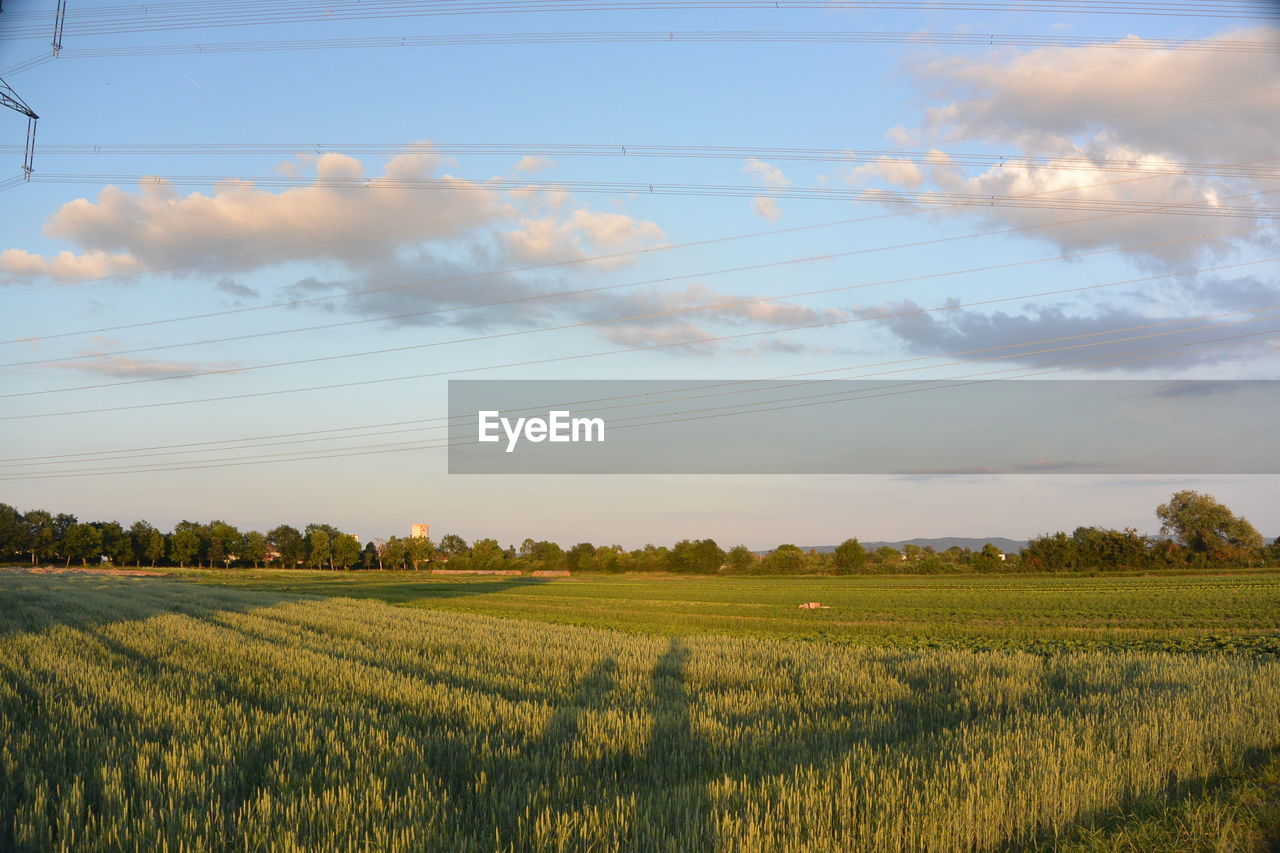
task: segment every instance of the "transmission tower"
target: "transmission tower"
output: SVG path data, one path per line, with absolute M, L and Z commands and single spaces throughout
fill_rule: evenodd
M 39 117 L 12 88 L 7 82 L 0 78 L 0 106 L 13 110 L 27 117 L 27 130 L 23 165 L 24 179 L 29 180 L 33 171 L 33 167 L 36 132 L 36 123 Z
M 56 10 L 55 23 L 52 41 L 51 42 L 53 57 L 58 57 L 62 48 L 62 43 L 61 43 L 65 20 L 66 10 L 66 0 L 58 0 Z

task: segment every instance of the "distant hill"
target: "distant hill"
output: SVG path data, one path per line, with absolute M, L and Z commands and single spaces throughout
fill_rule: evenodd
M 968 548 L 975 551 L 980 550 L 987 543 L 993 544 L 1005 553 L 1020 553 L 1029 543 L 1024 540 L 1014 540 L 1003 537 L 974 538 L 970 537 L 942 537 L 938 538 L 918 538 L 895 541 L 865 541 L 861 543 L 866 550 L 870 552 L 886 545 L 901 550 L 906 543 L 922 547 L 929 546 L 940 552 L 952 547 Z M 823 554 L 834 551 L 836 545 L 823 545 L 821 546 L 802 546 L 803 550 L 813 550 Z

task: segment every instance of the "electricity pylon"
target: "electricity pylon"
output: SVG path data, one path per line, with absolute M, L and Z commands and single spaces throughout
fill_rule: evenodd
M 24 152 L 23 170 L 25 180 L 29 180 L 33 170 L 34 155 L 36 132 L 36 123 L 39 117 L 12 88 L 7 82 L 0 78 L 0 105 L 15 111 L 27 117 L 27 131 Z
M 51 43 L 52 49 L 52 54 L 55 58 L 59 56 L 62 46 L 61 40 L 64 28 L 66 11 L 66 0 L 58 0 L 56 10 L 54 31 Z

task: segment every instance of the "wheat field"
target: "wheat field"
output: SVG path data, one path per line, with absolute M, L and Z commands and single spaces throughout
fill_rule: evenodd
M 1173 801 L 1280 742 L 1280 663 L 1270 657 L 1132 651 L 1030 652 L 866 647 L 744 636 L 657 636 L 473 614 L 394 607 L 381 602 L 199 586 L 162 578 L 0 575 L 0 848 L 23 850 L 274 851 L 978 851 L 1052 847 L 1080 826 L 1125 811 Z

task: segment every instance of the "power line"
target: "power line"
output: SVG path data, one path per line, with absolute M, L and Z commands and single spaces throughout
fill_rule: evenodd
M 78 386 L 1 394 L 0 399 L 34 396 L 192 378 L 211 375 L 240 375 L 256 370 L 317 363 L 418 350 L 443 346 L 488 341 L 539 333 L 605 326 L 621 323 L 667 318 L 706 311 L 726 309 L 860 289 L 1026 266 L 1203 239 L 1205 235 L 1182 238 L 965 269 L 760 297 L 752 297 L 662 311 L 646 312 L 624 316 L 415 344 L 402 345 L 353 353 L 311 357 L 263 364 L 213 369 Z M 717 271 L 688 274 L 658 281 L 694 278 L 865 254 L 865 249 L 807 257 Z M 539 295 L 545 298 L 593 293 L 653 283 L 652 281 L 605 286 Z M 1026 294 L 993 301 L 999 302 L 1032 297 L 1085 291 L 1113 285 L 1091 285 L 1041 293 Z M 33 363 L 66 362 L 122 354 L 118 352 L 39 360 Z M 528 301 L 536 297 L 527 298 L 420 313 L 440 313 Z M 194 345 L 193 341 L 176 344 L 143 349 L 155 349 Z M 1192 274 L 1206 269 L 1166 274 L 1162 277 Z M 280 332 L 261 332 L 253 337 L 279 336 Z M 0 365 L 5 368 L 25 363 Z
M 414 374 L 245 393 L 87 409 L 0 416 L 0 421 L 10 421 L 162 408 L 172 406 L 255 398 L 364 386 L 555 363 L 574 361 L 606 356 L 691 346 L 777 334 L 785 332 L 828 328 L 890 318 L 890 313 L 873 316 L 795 325 L 728 335 L 713 336 L 592 352 Z M 904 312 L 904 316 L 1027 298 L 1020 296 L 929 309 Z M 1278 261 L 1280 256 L 1247 262 L 1203 268 L 1195 272 L 1213 271 Z M 1181 273 L 1167 273 L 1102 285 L 1093 285 L 1092 289 L 1171 277 Z M 1040 295 L 1047 295 L 1091 289 L 1087 287 L 1051 291 Z
M 797 10 L 920 11 L 1048 13 L 1055 14 L 1265 20 L 1275 16 L 1265 3 L 1108 3 L 1079 0 L 1064 2 L 970 2 L 951 0 L 879 0 L 833 0 L 824 3 L 811 0 L 701 0 L 673 2 L 666 0 L 628 0 L 568 2 L 561 0 L 505 0 L 461 3 L 436 0 L 338 0 L 328 3 L 303 0 L 299 2 L 220 4 L 214 7 L 194 7 L 190 4 L 156 4 L 138 8 L 133 16 L 124 11 L 101 12 L 92 7 L 72 9 L 65 17 L 68 31 L 80 37 L 100 35 L 287 24 L 432 17 L 483 16 L 601 12 L 667 12 L 724 10 L 741 11 L 763 10 L 773 13 Z M 21 16 L 14 16 L 17 23 L 3 39 L 18 39 L 42 36 L 48 31 L 37 22 L 21 23 Z
M 496 307 L 568 296 L 575 296 L 644 285 L 668 283 L 693 277 L 734 273 L 793 263 L 938 245 L 966 240 L 1027 232 L 1103 220 L 1127 214 L 1106 214 L 1101 216 L 1079 218 L 864 248 L 829 254 L 673 276 L 668 276 L 628 283 L 534 294 L 524 297 L 362 318 L 243 334 L 105 351 L 101 350 L 86 354 L 0 363 L 0 368 L 31 366 L 212 344 L 234 342 L 264 337 L 348 327 L 392 320 L 403 320 L 457 311 Z M 0 341 L 0 345 L 103 333 L 282 307 L 294 307 L 343 297 L 430 287 L 579 263 L 575 260 L 479 273 L 350 292 L 333 296 L 304 299 L 105 327 Z M 690 243 L 656 247 L 652 251 L 679 249 L 854 223 L 904 215 L 895 213 L 857 219 L 788 228 L 778 231 L 737 235 Z M 1206 235 L 1192 235 L 1187 237 L 1126 246 L 1131 249 L 1201 239 Z M 612 259 L 613 255 L 587 258 L 596 261 Z M 1104 253 L 1115 250 L 1104 249 L 1095 253 Z
M 293 452 L 281 456 L 277 454 L 177 465 L 167 463 L 151 464 L 146 468 L 123 469 L 119 468 L 69 472 L 35 472 L 0 476 L 0 480 L 50 479 L 123 473 L 157 473 L 168 471 L 231 467 L 291 461 L 303 461 L 442 448 L 450 446 L 448 441 L 425 445 L 419 442 L 399 442 L 360 446 L 356 448 Z M 1062 362 L 1052 370 L 1039 370 L 1022 377 L 1100 366 L 1111 366 L 1156 358 L 1171 351 L 1224 344 L 1234 344 L 1280 334 L 1280 327 L 1263 331 L 1170 345 L 1128 353 L 1126 358 L 1106 356 Z M 619 426 L 614 428 L 636 427 L 731 416 L 828 404 L 861 397 L 850 397 L 781 405 L 767 409 L 730 411 L 717 414 L 686 414 L 660 421 L 642 422 Z M 930 386 L 919 390 L 938 390 L 938 386 Z M 865 398 L 885 395 L 870 393 Z M 1008 369 L 993 373 L 1009 373 Z M 1239 323 L 1218 324 L 1235 326 Z M 959 384 L 978 384 L 973 381 Z
M 708 395 L 705 391 L 819 375 L 906 364 L 918 365 L 877 373 L 873 376 L 929 370 L 972 362 L 1014 359 L 1089 346 L 1104 346 L 1214 328 L 1219 326 L 1201 326 L 1127 338 L 1112 337 L 1124 333 L 1184 325 L 1188 323 L 1280 309 L 1280 304 L 1245 310 L 1232 311 L 1031 341 L 833 368 L 748 380 L 735 380 L 684 387 L 667 392 L 651 392 L 551 403 L 542 406 L 514 409 L 512 414 L 644 398 L 636 402 L 585 409 L 590 414 L 663 402 L 750 393 L 750 389 L 722 391 Z M 231 439 L 148 446 L 144 447 L 0 459 L 0 467 L 29 467 L 34 464 L 74 464 L 176 455 L 184 453 L 213 453 L 252 448 L 363 438 L 470 425 L 476 422 L 468 416 L 439 416 L 427 418 Z M 955 358 L 1091 338 L 1102 339 L 1084 345 L 1011 352 L 942 364 L 917 364 L 922 361 L 933 362 L 943 358 Z M 827 379 L 807 379 L 784 386 L 791 387 L 826 383 Z M 653 398 L 677 393 L 685 396 L 662 400 Z M 404 427 L 408 428 L 369 432 L 384 427 Z M 86 460 L 87 455 L 112 458 Z M 239 444 L 235 447 L 210 447 L 227 444 Z M 272 442 L 267 440 L 279 438 L 294 440 Z M 325 437 L 299 439 L 298 436 L 321 436 Z M 158 453 L 145 453 L 153 450 L 166 451 Z
M 1280 178 L 1280 167 L 1246 164 L 1185 162 L 1170 160 L 954 153 L 935 151 L 918 152 L 900 149 L 796 148 L 761 146 L 697 146 L 559 143 L 432 143 L 395 142 L 388 143 L 150 143 L 41 145 L 44 156 L 124 155 L 137 156 L 278 156 L 340 154 L 351 156 L 391 156 L 416 153 L 444 156 L 528 156 L 649 159 L 677 159 L 768 160 L 772 162 L 807 162 L 863 164 L 891 160 L 925 166 L 1131 173 L 1155 176 L 1204 176 L 1259 179 Z M 22 150 L 16 146 L 0 145 L 0 153 Z M 1279 157 L 1255 162 L 1276 162 Z
M 1118 199 L 1074 198 L 951 192 L 868 189 L 845 189 L 834 187 L 780 187 L 648 182 L 586 181 L 551 181 L 493 178 L 480 182 L 456 178 L 403 178 L 385 177 L 352 179 L 321 177 L 262 176 L 238 179 L 257 186 L 289 187 L 300 186 L 346 189 L 410 189 L 432 191 L 542 190 L 594 194 L 754 198 L 759 197 L 798 200 L 862 201 L 953 206 L 1001 206 L 1043 209 L 1092 210 L 1261 219 L 1280 217 L 1280 208 L 1238 207 L 1209 202 L 1147 202 Z M 172 175 L 43 173 L 32 178 L 38 182 L 87 184 L 148 183 L 178 186 L 203 185 L 228 180 L 225 176 L 197 175 Z
M 1148 40 L 1084 37 L 952 33 L 817 31 L 659 31 L 497 33 L 414 35 L 259 41 L 180 43 L 176 44 L 70 48 L 61 50 L 60 57 L 78 59 L 325 50 L 428 47 L 528 45 L 603 44 L 889 44 L 989 47 L 1085 47 L 1124 51 L 1180 51 L 1272 55 L 1280 46 L 1280 42 L 1152 39 Z M 16 72 L 33 67 L 34 58 L 12 66 Z

